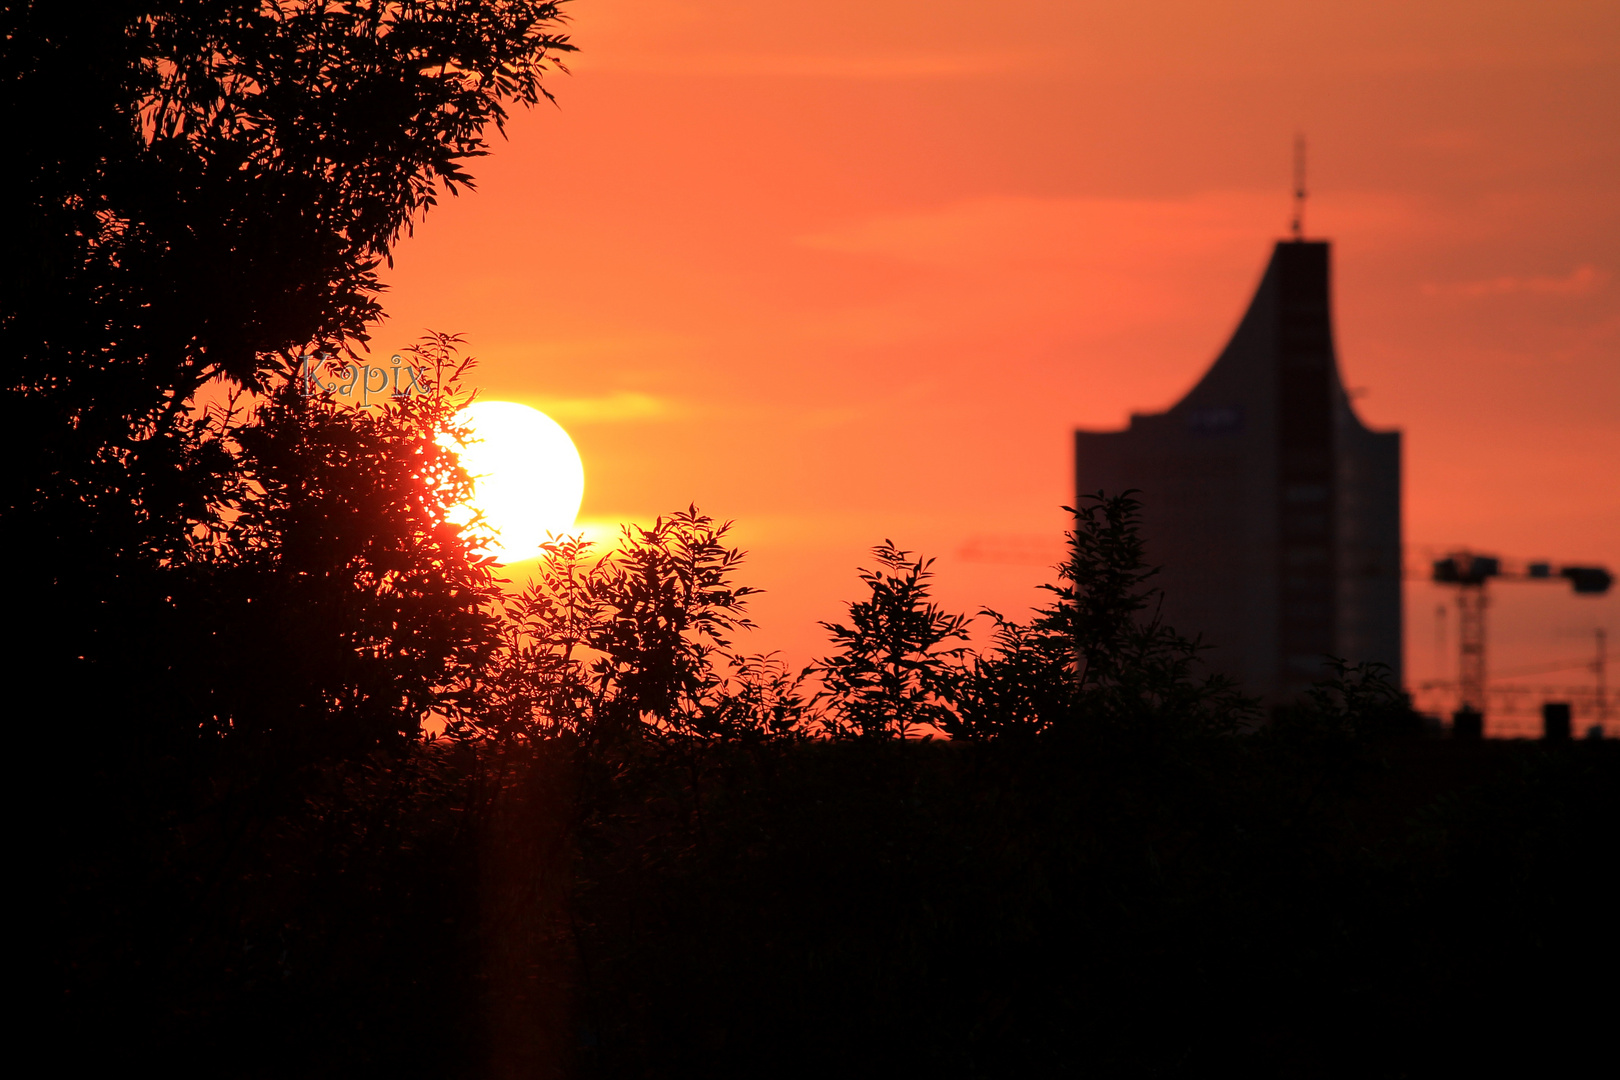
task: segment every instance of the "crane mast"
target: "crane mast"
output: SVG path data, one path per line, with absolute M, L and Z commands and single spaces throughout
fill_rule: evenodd
M 1487 611 L 1489 604 L 1487 585 L 1491 580 L 1552 582 L 1566 580 L 1576 594 L 1606 594 L 1613 582 L 1613 575 L 1604 567 L 1566 565 L 1556 568 L 1551 562 L 1507 560 L 1459 549 L 1432 563 L 1432 581 L 1457 587 L 1458 633 L 1459 646 L 1458 665 L 1459 707 L 1453 719 L 1454 733 L 1465 736 L 1482 734 L 1486 699 L 1487 667 Z M 1601 723 L 1606 719 L 1605 655 L 1606 645 L 1603 632 L 1599 630 L 1599 660 L 1595 666 Z

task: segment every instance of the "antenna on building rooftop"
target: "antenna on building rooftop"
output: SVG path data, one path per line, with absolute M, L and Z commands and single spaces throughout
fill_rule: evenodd
M 1294 241 L 1303 241 L 1303 222 L 1305 201 L 1307 196 L 1306 181 L 1306 144 L 1304 135 L 1300 133 L 1295 136 L 1294 151 L 1293 215 L 1290 228 Z

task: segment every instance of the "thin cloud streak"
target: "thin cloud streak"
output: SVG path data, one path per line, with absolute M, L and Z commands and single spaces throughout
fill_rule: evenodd
M 583 70 L 604 73 L 716 78 L 819 79 L 871 81 L 899 81 L 972 78 L 1021 72 L 1060 70 L 1063 59 L 1056 54 L 1034 52 L 910 53 L 857 55 L 827 54 L 715 53 L 641 53 L 619 52 L 574 63 Z
M 1470 281 L 1445 283 L 1425 283 L 1422 291 L 1427 295 L 1455 295 L 1469 297 L 1497 296 L 1516 293 L 1567 295 L 1587 295 L 1606 288 L 1611 278 L 1609 272 L 1587 262 L 1562 276 L 1499 276 L 1494 278 Z
M 691 411 L 671 401 L 648 394 L 628 391 L 597 397 L 554 399 L 537 399 L 536 407 L 560 423 L 569 424 L 592 424 L 669 419 L 688 416 Z

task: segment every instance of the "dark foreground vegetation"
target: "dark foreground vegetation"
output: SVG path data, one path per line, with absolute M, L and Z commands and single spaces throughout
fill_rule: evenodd
M 1450 744 L 1401 733 L 1348 732 L 1304 715 L 1260 733 L 1142 746 L 1093 732 L 1060 745 L 858 740 L 637 741 L 609 748 L 565 737 L 530 746 L 427 745 L 388 760 L 312 769 L 276 799 L 225 794 L 184 820 L 98 822 L 109 848 L 72 866 L 52 943 L 69 962 L 56 983 L 78 1035 L 62 1051 L 72 1061 L 151 1062 L 179 1075 L 662 1076 L 940 1075 L 1259 1076 L 1430 1076 L 1472 1067 L 1563 1071 L 1606 1043 L 1611 867 L 1620 763 L 1616 745 Z
M 569 49 L 556 4 L 533 0 L 132 0 L 106 4 L 16 3 L 5 8 L 6 114 L 15 121 L 15 257 L 3 261 L 3 521 L 7 557 L 14 773 L 23 775 L 24 931 L 45 941 L 44 1030 L 20 1041 L 61 1075 L 542 1077 L 1183 1075 L 1422 1076 L 1484 1066 L 1552 1072 L 1601 1045 L 1613 959 L 1609 882 L 1620 764 L 1613 745 L 1456 745 L 1427 739 L 1379 671 L 1348 667 L 1301 707 L 1265 718 L 1162 621 L 1128 495 L 1087 501 L 1045 607 L 1025 620 L 981 613 L 991 641 L 970 650 L 965 619 L 932 604 L 927 561 L 883 543 L 819 664 L 805 673 L 745 650 L 748 594 L 723 526 L 692 508 L 630 532 L 608 556 L 563 540 L 527 592 L 509 596 L 453 512 L 469 484 L 445 443 L 464 398 L 457 338 L 436 334 L 400 356 L 423 392 L 358 410 L 299 380 L 303 355 L 360 361 L 379 308 L 376 269 L 443 190 L 457 191 L 508 105 L 542 101 L 541 74 Z
M 555 544 L 540 581 L 502 613 L 501 632 L 442 735 L 346 758 L 328 754 L 276 772 L 259 744 L 220 739 L 205 768 L 163 775 L 165 762 L 141 755 L 124 783 L 106 776 L 62 810 L 70 866 L 58 882 L 60 1002 L 85 1038 L 70 1055 L 213 1076 L 367 1075 L 588 1077 L 889 1075 L 1424 1076 L 1482 1067 L 1562 1070 L 1602 1047 L 1607 997 L 1594 989 L 1614 956 L 1605 913 L 1620 776 L 1620 745 L 1456 742 L 1430 737 L 1376 669 L 1343 668 L 1304 704 L 1265 720 L 1219 679 L 1197 677 L 1196 648 L 1156 621 L 1129 497 L 1094 500 L 1080 513 L 1052 603 L 1024 626 L 1000 619 L 1000 646 L 981 658 L 954 641 L 962 622 L 930 604 L 926 566 L 885 545 L 819 673 L 819 693 L 766 658 L 735 656 L 723 635 L 746 621 L 719 528 L 693 511 L 632 533 L 608 560 L 588 560 L 577 543 Z M 951 741 L 914 737 L 919 716 L 956 734 Z

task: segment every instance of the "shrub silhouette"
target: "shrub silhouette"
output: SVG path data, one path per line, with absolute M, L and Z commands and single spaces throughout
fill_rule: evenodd
M 973 659 L 960 683 L 958 706 L 943 724 L 952 736 L 973 739 L 1012 737 L 1067 737 L 1105 732 L 1154 739 L 1187 733 L 1229 731 L 1253 718 L 1256 706 L 1226 677 L 1199 671 L 1199 643 L 1177 633 L 1160 615 L 1161 593 L 1150 583 L 1158 571 L 1147 564 L 1140 529 L 1140 502 L 1130 492 L 1088 497 L 1067 537 L 1068 557 L 1055 569 L 1059 580 L 1042 586 L 1054 599 L 1024 624 L 987 609 L 995 624 L 993 653 Z
M 502 642 L 484 669 L 475 693 L 480 706 L 454 732 L 464 737 L 532 741 L 560 733 L 609 745 L 642 738 L 716 739 L 789 733 L 798 725 L 804 705 L 799 680 L 774 656 L 739 653 L 733 639 L 754 626 L 746 615 L 747 599 L 756 590 L 732 582 L 744 553 L 724 543 L 730 527 L 690 507 L 644 526 L 625 526 L 619 546 L 597 557 L 580 537 L 546 542 L 539 571 L 526 589 L 505 603 Z
M 871 549 L 879 567 L 859 571 L 860 580 L 869 588 L 871 597 L 848 604 L 850 624 L 823 623 L 836 647 L 835 653 L 814 663 L 807 671 L 820 676 L 823 687 L 815 700 L 826 703 L 827 711 L 817 724 L 822 731 L 837 736 L 905 738 L 930 729 L 949 728 L 965 646 L 948 643 L 967 640 L 965 617 L 946 613 L 930 600 L 931 559 L 915 559 L 888 540 Z
M 216 737 L 248 740 L 301 761 L 351 757 L 410 744 L 428 713 L 456 710 L 455 687 L 468 681 L 492 649 L 497 628 L 490 607 L 498 593 L 491 563 L 473 553 L 477 535 L 452 521 L 472 487 L 448 442 L 468 395 L 458 388 L 473 361 L 459 359 L 456 337 L 435 334 L 407 352 L 414 364 L 439 375 L 430 392 L 364 410 L 342 406 L 284 380 L 221 435 L 237 442 L 238 493 L 220 505 L 212 527 L 195 532 L 190 558 L 172 569 L 189 587 L 184 606 L 194 612 L 195 630 L 180 650 L 180 681 L 196 687 L 203 722 Z

